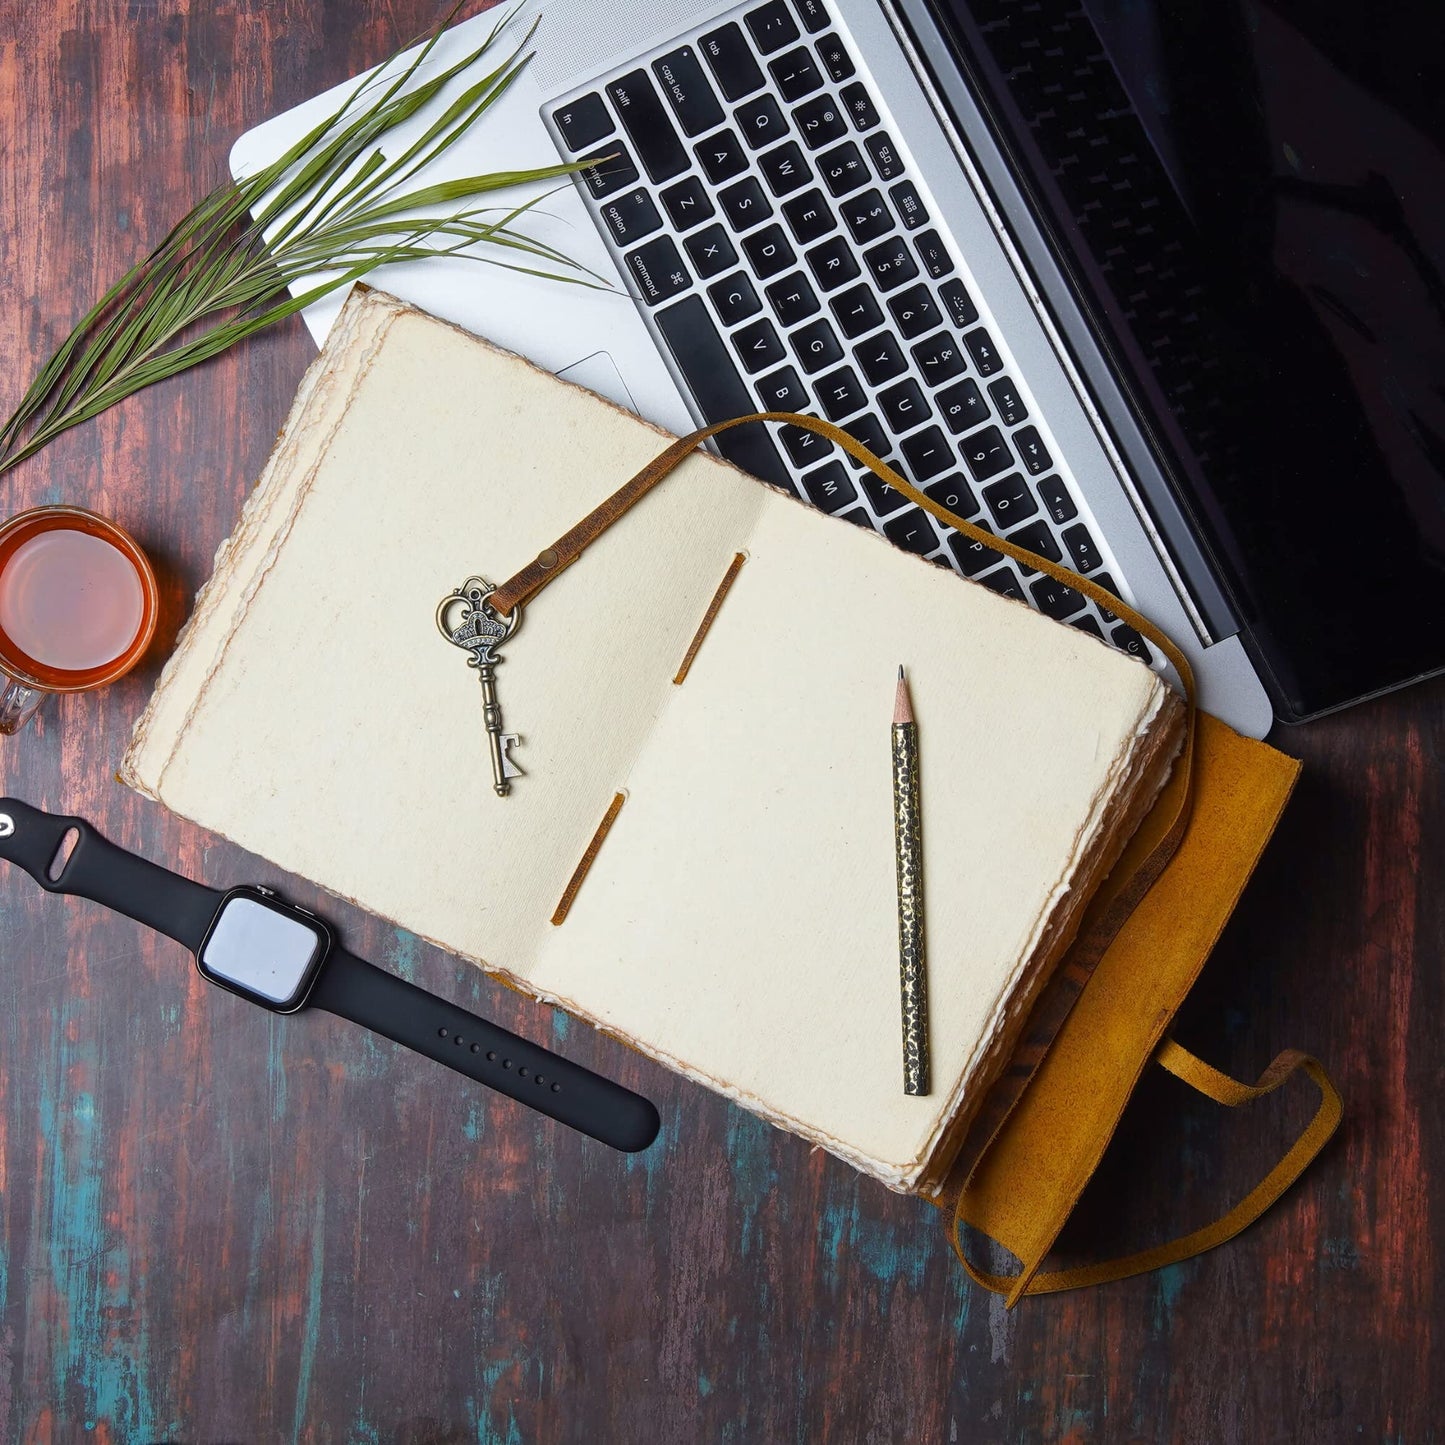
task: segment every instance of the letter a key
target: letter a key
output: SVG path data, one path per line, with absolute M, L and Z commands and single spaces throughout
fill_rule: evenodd
M 441 601 L 436 612 L 437 627 L 445 639 L 470 654 L 467 665 L 476 668 L 481 682 L 484 706 L 483 715 L 488 738 L 495 792 L 504 797 L 511 791 L 511 778 L 523 775 L 521 770 L 510 758 L 508 749 L 520 742 L 518 735 L 503 732 L 502 715 L 495 689 L 495 667 L 502 659 L 496 649 L 511 637 L 521 623 L 520 605 L 507 618 L 499 618 L 486 601 L 495 588 L 483 578 L 472 577 Z

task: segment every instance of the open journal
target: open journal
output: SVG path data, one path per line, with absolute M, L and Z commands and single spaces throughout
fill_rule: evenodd
M 172 809 L 594 1024 L 901 1190 L 928 1190 L 940 1180 L 1094 888 L 1161 787 L 1180 741 L 1183 705 L 1145 665 L 771 488 L 708 454 L 696 453 L 537 597 L 503 651 L 496 686 L 522 775 L 505 798 L 493 791 L 477 676 L 435 627 L 437 603 L 472 574 L 500 583 L 662 450 L 666 435 L 607 402 L 379 292 L 356 291 L 302 385 L 277 447 L 138 727 L 122 776 Z M 918 721 L 933 1092 L 903 1095 L 889 731 L 898 665 L 906 665 Z M 727 570 L 743 560 L 681 683 L 674 681 Z M 616 817 L 587 869 L 579 868 L 610 808 Z

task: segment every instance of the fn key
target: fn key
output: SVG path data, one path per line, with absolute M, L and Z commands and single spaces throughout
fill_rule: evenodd
M 626 262 L 643 300 L 650 306 L 654 306 L 688 288 L 691 278 L 673 240 L 665 235 L 638 248 L 627 255 Z

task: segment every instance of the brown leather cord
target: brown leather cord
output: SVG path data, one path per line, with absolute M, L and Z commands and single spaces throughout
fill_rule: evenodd
M 1120 1258 L 1067 1269 L 1034 1274 L 1020 1287 L 1020 1277 L 997 1275 L 972 1263 L 959 1238 L 959 1222 L 955 1219 L 954 1250 L 972 1278 L 987 1289 L 1010 1296 L 1010 1305 L 1021 1295 L 1040 1295 L 1115 1281 L 1171 1265 L 1222 1244 L 1256 1221 L 1297 1179 L 1323 1147 L 1343 1117 L 1343 1105 L 1339 1093 L 1318 1061 L 1293 1049 L 1280 1052 L 1254 1085 L 1246 1085 L 1212 1068 L 1169 1038 L 1164 1041 L 1154 1055 L 1154 1061 L 1217 1103 L 1233 1108 L 1271 1093 L 1300 1071 L 1317 1086 L 1322 1099 L 1313 1117 L 1282 1158 L 1248 1194 L 1213 1223 L 1161 1244 Z

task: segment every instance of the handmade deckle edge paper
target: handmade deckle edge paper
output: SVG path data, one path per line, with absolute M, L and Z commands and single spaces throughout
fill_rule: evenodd
M 610 1034 L 832 1151 L 896 1189 L 923 1190 L 944 1173 L 989 1078 L 1005 1062 L 1035 996 L 1072 936 L 1083 904 L 1161 788 L 1179 741 L 1182 709 L 1177 699 L 1152 677 L 1129 741 L 1121 740 L 1077 829 L 1070 865 L 1058 877 L 1016 966 L 990 1003 L 988 1018 L 958 1079 L 951 1078 L 931 1136 L 915 1157 L 889 1158 L 861 1151 L 844 1138 L 770 1105 L 768 1101 L 668 1050 L 666 1038 L 646 1038 L 619 1026 L 602 1011 L 548 989 L 544 979 L 529 977 L 536 956 L 512 969 L 398 916 L 391 920 L 501 976 L 503 980 L 587 1019 Z M 217 571 L 198 598 L 196 611 L 143 719 L 122 770 L 123 781 L 166 803 L 166 775 L 258 588 L 281 551 L 336 429 L 396 318 L 420 313 L 376 292 L 349 301 L 326 350 L 304 379 L 279 443 L 233 537 L 217 551 Z M 1056 626 L 1015 604 L 987 593 L 989 607 L 1017 608 L 1033 626 Z M 347 344 L 358 348 L 355 368 L 335 371 L 330 360 Z M 1101 667 L 1128 666 L 1133 677 L 1149 675 L 1091 643 L 1098 647 Z M 665 435 L 627 415 L 627 423 L 660 439 Z M 705 469 L 726 475 L 734 469 L 710 458 Z M 204 826 L 215 827 L 194 805 L 184 811 Z M 537 921 L 543 930 L 555 898 L 552 894 Z M 586 839 L 581 834 L 570 847 L 572 865 Z M 948 887 L 949 879 L 925 879 L 926 888 Z M 388 916 L 364 896 L 350 900 Z M 680 489 L 699 485 L 680 478 L 666 485 Z M 718 572 L 709 570 L 705 590 L 712 591 Z M 893 969 L 897 961 L 883 957 L 879 968 Z M 596 827 L 595 811 L 586 824 L 587 837 Z M 782 502 L 779 494 L 757 487 L 757 492 Z M 880 745 L 886 743 L 886 718 L 879 728 Z M 883 539 L 868 537 L 869 544 L 888 549 Z M 606 885 L 594 877 L 585 889 Z M 926 740 L 929 720 L 919 719 Z

